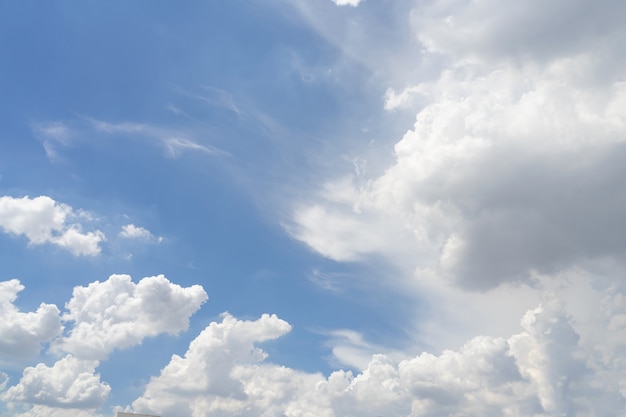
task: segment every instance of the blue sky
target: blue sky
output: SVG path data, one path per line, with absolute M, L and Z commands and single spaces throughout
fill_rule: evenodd
M 622 188 L 626 99 L 623 6 L 610 1 L 503 4 L 497 1 L 237 0 L 200 2 L 5 2 L 0 5 L 0 108 L 0 416 L 113 416 L 116 410 L 168 416 L 549 416 L 618 415 L 625 407 L 626 299 L 624 285 L 624 192 Z

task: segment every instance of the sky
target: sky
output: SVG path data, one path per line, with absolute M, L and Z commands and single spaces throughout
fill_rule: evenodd
M 419 417 L 550 417 L 617 416 L 626 409 L 626 188 L 626 72 L 626 2 L 569 0 L 509 2 L 493 0 L 309 0 L 60 2 L 0 2 L 0 314 L 0 417 L 112 417 L 119 411 L 174 417 Z

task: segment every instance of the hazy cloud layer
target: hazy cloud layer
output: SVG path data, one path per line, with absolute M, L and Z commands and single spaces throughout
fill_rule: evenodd
M 144 278 L 135 284 L 128 275 L 113 275 L 103 282 L 96 281 L 85 287 L 75 287 L 71 300 L 65 305 L 68 312 L 63 315 L 63 320 L 74 324 L 68 336 L 57 340 L 54 345 L 55 350 L 68 352 L 79 358 L 102 359 L 115 349 L 121 349 L 140 343 L 144 338 L 164 333 L 176 334 L 188 328 L 190 316 L 198 310 L 208 297 L 203 288 L 198 285 L 185 288 L 171 282 L 162 275 Z
M 80 219 L 85 213 L 75 211 L 69 206 L 58 202 L 47 196 L 14 198 L 10 196 L 1 196 L 0 201 L 0 226 L 5 233 L 25 236 L 30 244 L 37 245 L 49 243 L 56 245 L 68 250 L 75 255 L 95 256 L 101 253 L 100 243 L 106 239 L 104 233 L 98 230 L 83 234 Z
M 25 288 L 18 280 L 14 279 L 9 281 L 0 282 L 0 357 L 26 358 L 36 356 L 39 352 L 43 344 L 50 341 L 57 336 L 61 334 L 62 330 L 60 311 L 55 305 L 42 303 L 35 312 L 21 312 L 14 304 L 18 294 Z

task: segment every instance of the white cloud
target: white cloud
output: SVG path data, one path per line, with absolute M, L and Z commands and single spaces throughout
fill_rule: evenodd
M 161 242 L 163 238 L 154 236 L 150 231 L 142 227 L 130 224 L 123 226 L 119 235 L 121 237 L 131 239 L 135 239 L 147 241 L 156 241 Z
M 54 305 L 42 303 L 35 312 L 21 312 L 15 307 L 14 302 L 17 298 L 17 294 L 23 290 L 24 287 L 18 280 L 14 279 L 9 281 L 0 282 L 0 357 L 26 358 L 36 356 L 40 351 L 42 344 L 50 341 L 62 333 L 61 319 L 59 309 Z
M 445 415 L 495 416 L 618 415 L 626 404 L 625 393 L 620 393 L 619 376 L 623 376 L 623 369 L 616 370 L 594 361 L 596 346 L 585 347 L 573 326 L 573 321 L 558 303 L 549 299 L 541 306 L 527 312 L 522 320 L 522 331 L 509 338 L 479 336 L 467 342 L 458 350 L 445 350 L 439 355 L 424 353 L 409 359 L 397 361 L 385 355 L 374 355 L 360 374 L 336 370 L 327 379 L 319 374 L 309 374 L 276 365 L 260 363 L 268 356 L 253 344 L 281 336 L 289 331 L 290 326 L 274 316 L 265 316 L 255 321 L 241 321 L 225 314 L 222 323 L 212 323 L 193 341 L 184 357 L 174 355 L 168 365 L 149 383 L 143 396 L 133 403 L 134 410 L 172 416 L 301 416 L 390 415 L 422 417 Z
M 224 312 L 221 322 L 210 323 L 190 344 L 184 356 L 173 355 L 169 363 L 147 384 L 144 394 L 133 403 L 134 411 L 173 416 L 290 416 L 387 415 L 433 417 L 438 415 L 497 416 L 618 415 L 626 405 L 625 364 L 626 300 L 622 287 L 616 284 L 600 290 L 585 287 L 561 289 L 563 303 L 550 296 L 538 307 L 524 314 L 519 332 L 509 337 L 478 336 L 465 343 L 460 349 L 444 351 L 437 355 L 428 353 L 402 359 L 399 353 L 369 355 L 370 359 L 363 363 L 364 352 L 383 351 L 382 347 L 364 341 L 360 334 L 347 330 L 332 332 L 332 347 L 348 348 L 346 352 L 334 354 L 363 369 L 360 373 L 338 370 L 326 378 L 322 374 L 304 372 L 265 362 L 269 355 L 256 345 L 288 334 L 292 326 L 274 315 L 263 315 L 258 320 L 243 321 Z M 161 276 L 146 278 L 134 285 L 128 276 L 117 275 L 104 282 L 76 288 L 67 306 L 68 312 L 65 318 L 74 321 L 75 327 L 57 348 L 71 352 L 50 367 L 42 363 L 25 369 L 18 383 L 0 395 L 17 415 L 21 407 L 28 408 L 21 416 L 61 415 L 60 410 L 87 417 L 95 414 L 109 396 L 111 389 L 96 372 L 98 361 L 114 348 L 122 348 L 140 342 L 143 337 L 163 332 L 177 332 L 187 327 L 188 318 L 207 297 L 201 287 L 180 288 Z M 10 304 L 21 288 L 18 281 L 11 281 L 2 293 Z M 598 296 L 580 309 L 577 291 L 593 292 Z M 566 314 L 566 307 L 575 314 Z
M 70 354 L 57 361 L 51 368 L 42 363 L 35 366 L 26 368 L 18 384 L 9 388 L 6 392 L 1 395 L 2 400 L 11 403 L 22 403 L 43 405 L 49 407 L 72 408 L 90 408 L 94 409 L 100 407 L 108 397 L 111 390 L 109 385 L 100 381 L 100 375 L 93 373 L 100 362 L 87 360 L 77 359 Z
M 362 370 L 366 369 L 373 355 L 385 351 L 388 356 L 391 356 L 385 347 L 367 341 L 361 333 L 348 329 L 337 329 L 325 333 L 328 339 L 324 344 L 331 349 L 333 365 L 340 367 L 347 366 L 353 369 L 357 369 Z
M 256 321 L 240 321 L 225 312 L 220 323 L 214 322 L 204 329 L 197 338 L 192 341 L 184 357 L 173 355 L 171 361 L 161 372 L 159 376 L 151 379 L 143 396 L 133 403 L 134 409 L 139 412 L 151 410 L 160 414 L 175 417 L 179 415 L 218 415 L 241 412 L 245 409 L 245 394 L 239 381 L 231 374 L 234 367 L 247 364 L 254 366 L 265 359 L 268 355 L 253 344 L 274 339 L 288 333 L 291 329 L 290 325 L 274 315 L 264 315 Z
M 80 212 L 76 212 L 69 206 L 58 202 L 47 196 L 40 196 L 32 199 L 27 196 L 20 198 L 16 198 L 3 195 L 0 199 L 0 227 L 7 233 L 25 236 L 31 244 L 38 245 L 48 243 L 56 245 L 68 250 L 76 256 L 95 256 L 101 253 L 100 243 L 106 240 L 103 232 L 96 230 L 91 232 L 83 233 L 81 224 L 73 222 L 82 216 Z
M 536 27 L 518 22 L 498 23 L 498 12 L 518 20 L 518 14 L 493 2 L 465 2 L 457 9 L 452 8 L 457 2 L 435 2 L 413 12 L 418 38 L 446 57 L 449 63 L 438 79 L 408 87 L 399 95 L 389 89 L 386 105 L 389 109 L 405 105 L 412 93 L 419 92 L 427 103 L 417 115 L 415 125 L 395 146 L 396 161 L 381 175 L 365 184 L 356 180 L 348 187 L 344 177 L 329 181 L 313 199 L 297 204 L 290 233 L 323 255 L 336 260 L 349 261 L 379 254 L 389 258 L 411 246 L 412 269 L 433 271 L 465 288 L 485 290 L 506 282 L 527 281 L 533 272 L 550 274 L 577 264 L 606 257 L 620 261 L 624 254 L 620 238 L 626 232 L 620 215 L 626 209 L 622 181 L 625 162 L 623 135 L 626 130 L 626 118 L 620 109 L 626 101 L 626 84 L 617 69 L 623 67 L 618 58 L 621 43 L 609 42 L 611 36 L 626 37 L 624 27 L 608 14 L 614 13 L 610 7 L 592 12 L 606 14 L 611 28 L 587 28 L 565 51 L 532 39 Z M 483 45 L 463 35 L 463 30 L 440 30 L 438 24 L 450 21 L 472 32 L 477 21 L 486 24 L 484 41 L 492 40 L 499 45 Z M 547 31 L 551 15 L 560 21 L 563 2 L 542 13 L 540 5 L 518 4 L 530 21 L 540 16 Z M 508 54 L 502 37 L 510 34 L 521 43 Z M 336 200 L 336 184 L 342 184 L 345 202 Z M 547 42 L 558 44 L 561 34 L 552 31 Z M 589 7 L 578 1 L 573 8 L 581 15 Z M 465 53 L 465 41 L 473 45 L 471 60 Z M 610 44 L 610 51 L 597 45 L 605 41 Z
M 207 299 L 207 295 L 201 286 L 195 285 L 185 288 L 171 282 L 162 275 L 144 278 L 135 284 L 128 275 L 111 275 L 108 280 L 101 282 L 97 281 L 85 287 L 75 287 L 72 298 L 66 305 L 68 312 L 63 315 L 63 321 L 74 323 L 68 336 L 55 341 L 53 348 L 58 351 L 68 352 L 79 358 L 98 359 L 104 358 L 115 349 L 121 349 L 141 343 L 144 338 L 164 333 L 176 334 L 188 328 L 190 316 L 197 311 Z
M 348 6 L 357 7 L 360 3 L 363 0 L 331 0 L 338 6 Z
M 524 61 L 533 60 L 544 62 L 568 56 L 598 52 L 603 53 L 613 48 L 624 49 L 620 42 L 605 42 L 606 40 L 622 38 L 625 34 L 618 16 L 626 10 L 623 4 L 605 0 L 592 4 L 582 0 L 569 1 L 559 0 L 549 3 L 533 0 L 509 7 L 495 0 L 482 1 L 438 0 L 422 5 L 412 16 L 417 37 L 428 49 L 448 55 L 456 59 L 469 59 L 473 61 Z M 621 56 L 615 56 L 610 59 L 623 60 Z
M 412 103 L 416 95 L 422 93 L 420 86 L 413 86 L 405 89 L 398 93 L 393 89 L 388 89 L 385 94 L 385 99 L 384 106 L 385 110 L 394 110 L 409 107 Z

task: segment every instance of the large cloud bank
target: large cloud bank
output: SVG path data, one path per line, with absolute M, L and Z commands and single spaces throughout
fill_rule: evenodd
M 626 201 L 621 181 L 624 176 L 626 150 L 624 146 L 626 91 L 623 67 L 625 29 L 615 17 L 624 6 L 613 3 L 559 2 L 555 3 L 525 2 L 514 7 L 493 1 L 481 2 L 435 1 L 416 8 L 411 18 L 415 34 L 426 54 L 441 62 L 440 76 L 387 94 L 387 109 L 422 103 L 413 128 L 395 145 L 396 162 L 381 175 L 365 181 L 342 178 L 329 181 L 320 199 L 300 204 L 294 215 L 292 234 L 323 255 L 339 261 L 363 259 L 367 255 L 382 254 L 391 258 L 409 244 L 415 267 L 423 274 L 435 274 L 468 289 L 489 289 L 505 282 L 525 282 L 534 273 L 552 274 L 566 268 L 609 258 L 621 263 L 624 253 L 622 237 L 626 231 L 622 219 Z
M 352 415 L 367 416 L 393 415 L 400 416 L 583 416 L 587 415 L 608 416 L 618 414 L 626 407 L 625 388 L 620 380 L 625 368 L 597 356 L 593 348 L 589 351 L 583 346 L 570 318 L 555 300 L 549 298 L 540 306 L 527 312 L 521 320 L 522 331 L 508 338 L 475 337 L 457 351 L 446 350 L 439 355 L 425 353 L 405 360 L 395 361 L 382 354 L 374 355 L 366 369 L 355 375 L 349 371 L 335 371 L 327 379 L 319 374 L 310 374 L 272 364 L 260 363 L 267 355 L 254 344 L 277 337 L 291 330 L 288 324 L 274 316 L 264 316 L 255 321 L 242 321 L 225 314 L 221 323 L 212 323 L 190 345 L 184 357 L 174 355 L 158 376 L 150 381 L 143 396 L 133 403 L 134 410 L 176 417 L 189 416 L 307 416 L 328 417 Z
M 220 321 L 211 323 L 192 341 L 183 356 L 175 355 L 147 384 L 143 394 L 124 409 L 131 411 L 175 417 L 190 416 L 328 416 L 438 416 L 443 415 L 476 416 L 617 416 L 626 406 L 626 385 L 623 377 L 626 371 L 626 300 L 622 289 L 613 286 L 595 293 L 593 335 L 579 331 L 585 326 L 570 316 L 555 296 L 547 296 L 542 303 L 524 314 L 519 331 L 508 337 L 477 336 L 458 349 L 394 359 L 384 354 L 375 354 L 361 372 L 338 370 L 328 376 L 296 370 L 270 362 L 260 344 L 278 339 L 290 332 L 292 326 L 276 316 L 265 314 L 255 320 L 240 320 L 227 313 L 222 314 Z M 28 416 L 63 415 L 99 416 L 101 408 L 115 387 L 102 380 L 97 368 L 108 352 L 138 343 L 138 339 L 165 332 L 177 332 L 186 328 L 189 317 L 207 298 L 198 286 L 182 288 L 160 276 L 145 278 L 135 285 L 127 276 L 118 276 L 77 288 L 67 306 L 66 323 L 90 323 L 80 333 L 80 339 L 72 330 L 56 348 L 73 349 L 51 365 L 40 363 L 26 368 L 17 385 L 6 384 L 0 398 L 8 405 L 12 415 Z M 152 309 L 148 304 L 162 301 L 180 309 Z M 155 330 L 147 331 L 144 326 L 149 316 Z M 136 331 L 139 336 L 122 331 L 127 327 Z M 35 323 L 40 319 L 34 314 L 27 317 Z M 119 310 L 116 315 L 110 316 L 109 308 Z

